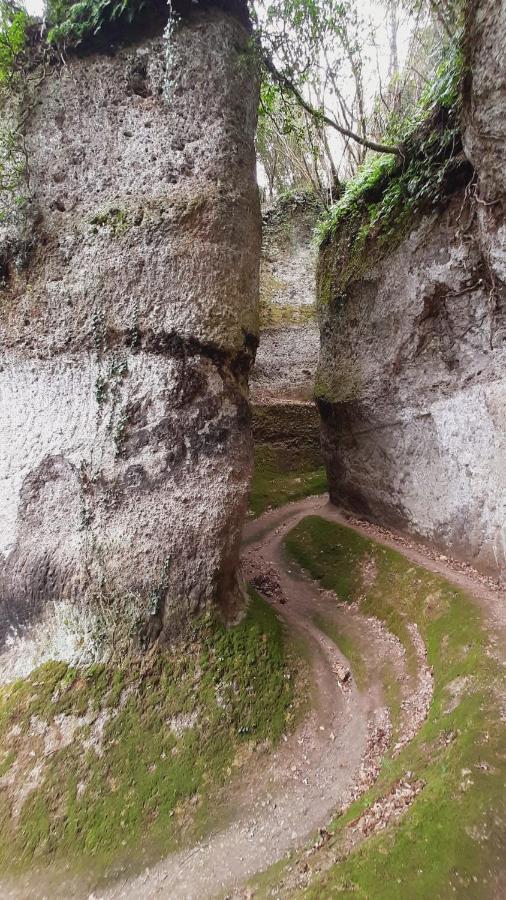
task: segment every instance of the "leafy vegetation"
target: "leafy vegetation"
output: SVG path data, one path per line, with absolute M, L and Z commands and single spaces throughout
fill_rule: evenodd
M 27 87 L 24 70 L 26 63 L 27 33 L 29 18 L 25 10 L 6 0 L 0 1 L 0 104 L 2 108 L 2 121 L 0 125 L 0 223 L 4 221 L 11 215 L 15 218 L 25 206 L 28 192 L 26 158 L 20 124 L 22 99 Z
M 25 50 L 27 39 L 27 28 L 29 17 L 25 10 L 16 6 L 7 0 L 1 0 L 0 5 L 0 86 L 10 81 L 16 73 L 19 59 Z
M 362 612 L 378 617 L 402 641 L 413 664 L 417 664 L 407 624 L 416 622 L 427 648 L 428 661 L 434 674 L 434 693 L 427 720 L 415 738 L 396 756 L 386 756 L 376 784 L 330 825 L 331 838 L 320 851 L 301 856 L 300 867 L 304 872 L 304 896 L 315 898 L 324 896 L 376 900 L 424 900 L 428 897 L 486 898 L 494 895 L 495 876 L 505 857 L 502 824 L 506 812 L 503 787 L 506 771 L 504 752 L 505 725 L 500 712 L 504 673 L 492 653 L 478 607 L 469 596 L 440 577 L 413 564 L 402 556 L 344 527 L 313 516 L 300 523 L 287 537 L 287 552 L 324 585 L 336 591 L 337 598 L 358 601 Z M 402 818 L 363 842 L 349 855 L 343 852 L 349 827 L 398 783 L 400 779 L 419 780 L 425 785 Z M 279 867 L 263 876 L 260 896 L 266 896 L 284 878 Z M 364 584 L 361 564 L 366 556 L 374 559 L 377 573 L 372 583 Z M 398 715 L 398 695 L 392 690 L 387 696 Z M 298 855 L 289 862 L 292 870 L 298 865 Z
M 353 0 L 343 3 L 332 0 L 259 0 L 254 6 L 260 43 L 265 55 L 276 62 L 274 66 L 265 65 L 259 118 L 258 151 L 265 172 L 269 197 L 287 186 L 312 186 L 326 204 L 338 198 L 344 177 L 349 179 L 365 161 L 367 151 L 397 153 L 399 146 L 399 129 L 392 126 L 404 123 L 433 77 L 441 51 L 458 35 L 464 16 L 463 0 L 446 0 L 436 3 L 431 0 L 380 0 L 372 5 Z M 401 27 L 404 32 L 402 42 L 408 41 L 408 53 L 401 65 Z M 375 94 L 371 96 L 365 85 L 372 76 L 376 84 Z M 377 64 L 373 71 L 371 62 L 376 54 Z M 378 58 L 377 49 L 381 44 L 382 50 Z
M 259 515 L 270 508 L 276 508 L 288 502 L 323 493 L 327 490 L 326 474 L 319 457 L 314 451 L 264 445 L 256 445 L 255 450 L 255 463 L 250 498 L 250 508 L 254 515 Z
M 117 860 L 127 860 L 131 848 L 135 846 L 138 865 L 206 828 L 208 805 L 220 784 L 250 758 L 265 751 L 264 743 L 275 744 L 295 717 L 293 669 L 279 622 L 270 607 L 254 595 L 247 617 L 239 626 L 229 629 L 210 619 L 198 624 L 188 643 L 113 670 L 99 664 L 85 670 L 75 670 L 62 663 L 46 664 L 27 678 L 1 690 L 0 699 L 0 776 L 3 780 L 0 796 L 0 867 L 4 871 L 63 861 L 98 874 Z
M 48 35 L 48 43 L 67 47 L 78 46 L 89 39 L 97 36 L 103 30 L 110 26 L 120 22 L 131 23 L 135 18 L 148 4 L 150 0 L 76 0 L 48 0 L 46 13 L 50 24 Z
M 378 241 L 379 252 L 403 235 L 415 214 L 437 206 L 451 189 L 451 176 L 461 164 L 458 155 L 461 149 L 460 126 L 460 89 L 463 67 L 463 58 L 460 46 L 457 42 L 447 50 L 434 79 L 426 88 L 416 108 L 403 122 L 390 122 L 390 137 L 398 141 L 401 148 L 401 156 L 380 155 L 369 160 L 346 186 L 341 199 L 324 213 L 315 231 L 315 242 L 320 246 L 328 241 L 345 222 L 348 234 L 347 244 L 350 260 L 340 279 L 342 289 L 357 275 L 356 267 L 359 255 L 364 260 L 364 249 L 370 236 Z

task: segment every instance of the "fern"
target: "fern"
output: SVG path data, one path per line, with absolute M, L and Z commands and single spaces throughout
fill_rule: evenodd
M 148 0 L 79 0 L 73 3 L 69 0 L 49 0 L 47 12 L 51 26 L 48 33 L 48 40 L 50 44 L 63 47 L 76 46 L 97 35 L 103 28 L 120 21 L 132 22 L 136 15 L 145 5 Z

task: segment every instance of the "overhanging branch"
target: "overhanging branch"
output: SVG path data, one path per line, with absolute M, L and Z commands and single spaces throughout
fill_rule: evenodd
M 339 123 L 322 112 L 314 108 L 311 104 L 307 102 L 298 89 L 288 77 L 278 70 L 270 57 L 264 52 L 262 55 L 263 62 L 266 68 L 278 85 L 287 90 L 293 95 L 300 106 L 315 119 L 338 131 L 343 136 L 353 140 L 366 148 L 376 152 L 397 155 L 401 155 L 400 147 L 382 144 L 358 135 L 349 129 L 340 125 Z

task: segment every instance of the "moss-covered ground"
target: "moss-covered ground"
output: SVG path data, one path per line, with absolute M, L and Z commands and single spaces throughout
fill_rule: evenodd
M 474 898 L 501 896 L 498 879 L 506 858 L 506 727 L 500 710 L 504 697 L 504 669 L 492 654 L 480 611 L 473 599 L 440 577 L 413 564 L 400 554 L 357 534 L 352 530 L 314 516 L 303 520 L 287 537 L 286 552 L 327 588 L 334 590 L 341 601 L 360 601 L 360 611 L 377 616 L 400 639 L 413 662 L 415 656 L 407 624 L 416 623 L 425 642 L 434 677 L 434 694 L 427 720 L 415 738 L 397 757 L 386 756 L 376 784 L 330 825 L 331 840 L 308 859 L 310 886 L 300 890 L 309 897 L 367 898 L 371 900 L 408 900 L 457 897 Z M 378 799 L 387 795 L 400 778 L 423 781 L 424 786 L 404 816 L 348 854 L 342 854 L 348 826 Z M 261 892 L 269 890 L 283 877 L 284 868 L 279 866 L 261 879 Z M 375 578 L 364 582 L 364 557 L 374 558 Z M 400 699 L 393 682 L 389 701 L 394 708 Z
M 358 640 L 353 636 L 340 627 L 329 617 L 317 613 L 312 616 L 314 623 L 320 631 L 327 635 L 330 639 L 347 659 L 357 686 L 361 690 L 365 689 L 368 685 L 370 680 L 367 661 Z
M 273 302 L 263 298 L 260 303 L 260 329 L 279 328 L 294 326 L 305 326 L 316 322 L 317 314 L 316 305 L 307 305 Z
M 250 498 L 250 509 L 254 515 L 259 515 L 270 508 L 276 508 L 288 502 L 323 493 L 327 490 L 326 474 L 323 467 L 319 450 L 309 448 L 280 445 L 257 444 L 255 448 L 254 469 Z
M 102 665 L 78 671 L 62 663 L 45 664 L 29 677 L 0 690 L 0 869 L 3 873 L 55 864 L 105 875 L 132 857 L 144 862 L 205 832 L 210 803 L 216 809 L 221 787 L 249 760 L 275 744 L 297 715 L 294 687 L 295 664 L 276 614 L 257 596 L 253 596 L 247 616 L 238 626 L 228 629 L 213 619 L 202 620 L 183 643 L 112 670 Z

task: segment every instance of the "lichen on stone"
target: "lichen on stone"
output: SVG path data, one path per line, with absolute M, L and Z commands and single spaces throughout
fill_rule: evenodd
M 92 227 L 92 232 L 96 234 L 100 234 L 101 230 L 105 230 L 114 237 L 120 237 L 129 229 L 131 222 L 128 211 L 115 206 L 110 207 L 99 211 L 92 216 L 89 223 Z
M 337 360 L 333 360 L 325 366 L 320 360 L 314 391 L 316 401 L 326 401 L 334 403 L 346 403 L 359 398 L 363 387 L 363 382 L 358 361 L 352 357 L 341 357 Z

